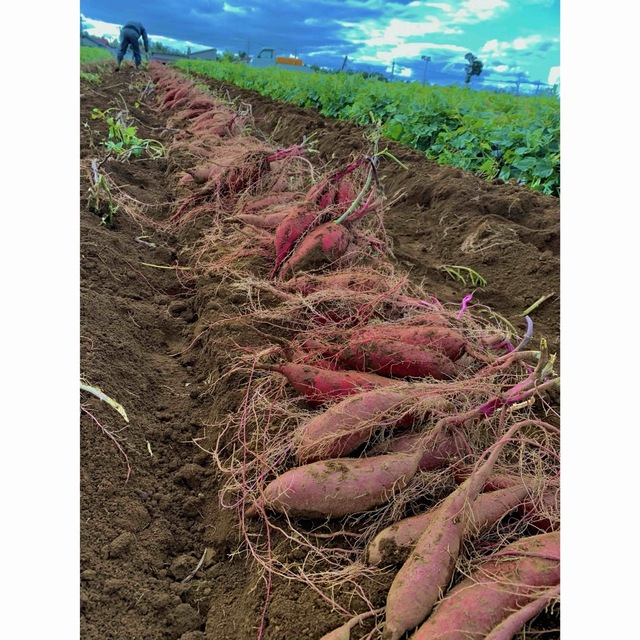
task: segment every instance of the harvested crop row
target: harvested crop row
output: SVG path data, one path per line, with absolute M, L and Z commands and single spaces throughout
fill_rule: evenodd
M 226 436 L 214 455 L 227 477 L 221 492 L 222 506 L 236 510 L 247 548 L 266 571 L 310 584 L 333 605 L 340 585 L 347 601 L 356 594 L 373 613 L 374 607 L 359 587 L 348 590 L 365 571 L 386 571 L 383 561 L 366 564 L 380 535 L 418 513 L 428 514 L 426 529 L 410 538 L 408 555 L 383 604 L 385 637 L 396 640 L 436 614 L 441 593 L 462 577 L 462 568 L 477 559 L 499 528 L 504 541 L 514 542 L 546 517 L 551 529 L 559 528 L 559 513 L 542 497 L 559 475 L 558 438 L 550 425 L 532 419 L 532 404 L 544 404 L 546 392 L 559 384 L 543 340 L 539 349 L 523 350 L 527 340 L 516 337 L 494 316 L 480 316 L 471 305 L 444 305 L 395 273 L 383 228 L 384 198 L 378 178 L 380 156 L 375 149 L 334 172 L 301 172 L 305 144 L 283 151 L 253 137 L 240 125 L 247 116 L 216 105 L 207 110 L 207 100 L 164 69 L 155 69 L 160 104 L 184 130 L 175 137 L 176 154 L 193 152 L 194 164 L 184 169 L 181 187 L 187 194 L 168 222 L 180 228 L 205 219 L 209 224 L 193 254 L 194 276 L 220 274 L 236 283 L 239 292 L 270 294 L 268 304 L 252 294 L 244 317 L 266 341 L 262 348 L 239 350 L 234 371 L 246 374 L 248 386 L 243 404 L 220 425 Z M 302 567 L 280 563 L 269 544 L 283 535 L 303 545 L 307 554 Z M 348 530 L 352 544 L 348 554 L 313 538 L 313 530 L 329 520 L 332 533 Z M 531 483 L 486 492 L 489 475 L 531 478 Z M 480 468 L 457 485 L 453 479 L 477 464 Z M 409 594 L 421 593 L 421 602 L 408 611 Z M 471 618 L 481 619 L 482 612 L 469 608 Z M 256 542 L 259 528 L 268 542 Z M 215 129 L 227 117 L 224 131 Z

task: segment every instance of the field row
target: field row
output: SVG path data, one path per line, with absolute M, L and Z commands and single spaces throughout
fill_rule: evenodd
M 559 196 L 560 168 L 560 107 L 558 98 L 547 96 L 521 96 L 472 90 L 468 88 L 425 86 L 418 83 L 386 82 L 356 74 L 297 73 L 278 69 L 254 69 L 246 65 L 223 62 L 186 60 L 178 62 L 177 66 L 191 73 L 226 81 L 280 101 L 315 109 L 324 116 L 351 121 L 361 125 L 381 122 L 384 137 L 425 153 L 426 157 L 439 163 L 459 167 L 490 179 L 515 180 L 547 195 Z

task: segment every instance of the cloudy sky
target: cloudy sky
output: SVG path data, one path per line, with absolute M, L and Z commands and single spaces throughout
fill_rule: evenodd
M 254 55 L 263 47 L 274 47 L 278 55 L 298 55 L 308 64 L 340 69 L 346 55 L 349 69 L 376 71 L 418 81 L 426 79 L 439 85 L 464 81 L 465 54 L 472 52 L 484 62 L 483 76 L 472 81 L 508 85 L 519 78 L 526 81 L 556 84 L 560 77 L 560 0 L 451 0 L 447 1 L 351 0 L 254 0 L 247 2 L 240 0 L 140 0 L 136 3 L 119 0 L 79 0 L 83 27 L 93 35 L 117 36 L 117 27 L 132 18 L 144 24 L 151 38 L 177 48 L 186 42 L 194 48 L 214 48 L 235 53 L 242 51 Z M 428 65 L 421 56 L 430 56 Z

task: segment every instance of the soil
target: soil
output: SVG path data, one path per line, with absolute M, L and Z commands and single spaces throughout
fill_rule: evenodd
M 243 377 L 231 371 L 237 349 L 264 347 L 264 337 L 240 322 L 217 322 L 237 316 L 247 309 L 247 294 L 214 273 L 195 279 L 187 267 L 201 228 L 179 233 L 146 221 L 167 221 L 180 197 L 176 158 L 106 160 L 99 170 L 109 177 L 112 194 L 120 206 L 110 227 L 90 209 L 88 195 L 92 178 L 91 160 L 104 156 L 105 119 L 91 117 L 93 109 L 127 108 L 135 120 L 138 137 L 169 142 L 179 125 L 167 122 L 172 113 L 160 110 L 148 73 L 125 65 L 119 73 L 104 70 L 101 84 L 81 81 L 80 158 L 81 375 L 85 383 L 98 388 L 125 407 L 128 422 L 90 392 L 81 392 L 80 432 L 81 442 L 81 588 L 80 629 L 83 640 L 256 640 L 260 627 L 265 640 L 317 639 L 346 620 L 306 585 L 273 578 L 265 608 L 265 578 L 242 548 L 236 512 L 220 507 L 218 494 L 223 478 L 211 455 L 223 420 L 239 408 L 246 387 Z M 388 142 L 388 149 L 404 166 L 386 160 L 379 172 L 388 203 L 383 219 L 398 270 L 443 302 L 458 304 L 472 289 L 443 272 L 441 265 L 466 265 L 482 275 L 488 284 L 474 289 L 473 303 L 486 306 L 509 321 L 523 336 L 526 326 L 522 312 L 545 296 L 530 315 L 534 322 L 534 340 L 547 339 L 551 351 L 559 354 L 560 217 L 558 200 L 516 184 L 492 183 L 461 170 L 429 162 L 419 153 Z M 220 97 L 250 107 L 255 130 L 274 147 L 286 148 L 315 133 L 317 153 L 311 159 L 316 166 L 340 167 L 368 147 L 362 127 L 322 117 L 317 112 L 280 103 L 232 85 L 200 79 Z M 384 605 L 384 588 L 371 595 L 378 607 Z

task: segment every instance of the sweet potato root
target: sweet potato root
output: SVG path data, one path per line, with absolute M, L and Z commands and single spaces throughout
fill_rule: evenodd
M 280 373 L 284 375 L 299 395 L 303 396 L 311 406 L 320 406 L 332 401 L 342 399 L 350 395 L 374 388 L 397 384 L 393 379 L 363 372 L 347 371 L 337 371 L 305 364 L 293 363 L 279 365 L 258 364 L 256 368 Z
M 300 462 L 308 462 L 323 459 L 341 457 L 350 453 L 366 442 L 378 431 L 410 425 L 417 419 L 424 419 L 433 413 L 445 414 L 453 410 L 453 405 L 438 394 L 412 393 L 411 386 L 400 383 L 388 388 L 379 388 L 359 393 L 330 406 L 300 427 L 294 437 L 296 459 Z
M 389 279 L 378 273 L 353 270 L 341 270 L 333 273 L 321 274 L 312 274 L 306 273 L 283 282 L 280 286 L 285 290 L 306 295 L 319 291 L 333 289 L 366 292 L 383 293 L 389 290 Z
M 271 276 L 274 277 L 282 264 L 295 245 L 302 236 L 321 219 L 323 212 L 316 209 L 306 204 L 302 205 L 293 205 L 291 209 L 280 224 L 276 230 L 275 237 L 275 241 L 276 257 L 274 266 Z
M 246 516 L 256 515 L 260 507 L 297 517 L 310 518 L 338 518 L 367 511 L 387 502 L 398 491 L 405 487 L 416 473 L 419 456 L 415 454 L 390 454 L 368 458 L 344 458 L 316 462 L 289 470 L 275 479 L 266 486 L 260 500 L 245 511 Z
M 351 238 L 350 230 L 343 225 L 332 222 L 324 222 L 308 232 L 293 249 L 291 253 L 282 266 L 280 276 L 285 279 L 301 272 L 318 270 L 324 268 L 340 259 L 347 251 Z
M 371 541 L 367 548 L 367 564 L 378 565 L 403 562 L 422 534 L 429 527 L 434 516 L 433 509 L 421 514 L 403 519 L 384 529 Z M 502 489 L 480 494 L 472 504 L 470 517 L 468 525 L 471 529 L 463 534 L 467 537 L 473 535 L 479 535 L 492 527 L 508 513 L 520 505 L 528 494 L 529 488 L 521 483 Z
M 398 640 L 404 633 L 420 624 L 429 614 L 451 580 L 465 536 L 472 530 L 472 505 L 480 493 L 493 469 L 503 448 L 521 424 L 513 425 L 493 446 L 489 455 L 464 482 L 440 503 L 433 512 L 433 517 L 429 527 L 423 532 L 409 556 L 396 575 L 387 596 L 384 640 Z
M 448 640 L 482 640 L 514 612 L 528 605 L 551 587 L 560 585 L 560 532 L 555 532 L 521 539 L 505 547 L 493 557 L 484 560 L 471 575 L 452 588 L 438 604 L 431 615 L 410 640 L 432 640 L 444 638 Z
M 427 324 L 417 324 L 409 326 L 404 326 L 400 323 L 379 325 L 368 328 L 351 337 L 350 343 L 356 346 L 371 339 L 394 339 L 408 344 L 424 346 L 442 352 L 455 362 L 465 351 L 466 339 L 458 332 L 451 328 L 440 326 L 431 326 Z
M 352 343 L 337 353 L 338 362 L 341 366 L 399 378 L 412 377 L 417 378 L 432 377 L 436 379 L 452 379 L 458 374 L 458 367 L 447 355 L 439 351 L 420 345 L 413 345 L 391 338 L 377 338 L 371 337 L 367 340 L 362 340 Z

